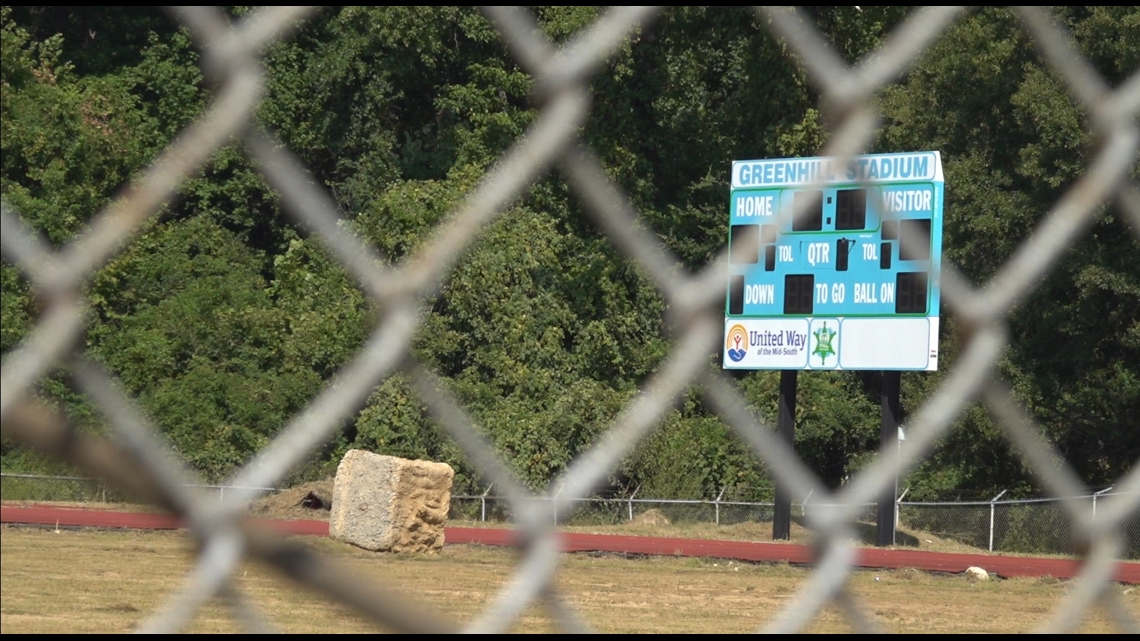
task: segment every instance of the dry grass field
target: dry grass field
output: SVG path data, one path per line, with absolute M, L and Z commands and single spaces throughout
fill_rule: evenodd
M 0 633 L 91 633 L 131 631 L 181 584 L 192 558 L 192 542 L 184 532 L 61 530 L 3 526 L 0 531 Z M 785 565 L 757 565 L 715 560 L 664 557 L 638 558 L 578 554 L 566 556 L 558 573 L 558 589 L 595 629 L 604 632 L 748 632 L 760 628 L 806 582 L 811 570 Z M 901 633 L 1029 632 L 1044 623 L 1069 588 L 1068 582 L 1051 579 L 1013 579 L 975 583 L 963 576 L 901 571 L 855 571 L 849 584 L 852 595 L 883 630 Z M 370 553 L 326 539 L 308 538 L 304 542 L 387 585 L 395 585 L 458 622 L 467 621 L 483 607 L 511 575 L 518 557 L 512 550 L 454 545 L 433 556 L 398 556 Z M 237 583 L 269 620 L 287 633 L 384 631 L 351 610 L 294 585 L 271 569 L 251 564 L 240 571 Z M 226 606 L 213 602 L 200 613 L 187 631 L 205 633 L 239 631 Z M 817 617 L 807 631 L 825 633 L 852 631 L 851 624 L 832 606 Z M 552 620 L 543 609 L 533 608 L 511 631 L 540 633 L 554 631 Z M 1080 632 L 1118 632 L 1103 610 L 1087 611 Z M 1140 618 L 1140 591 L 1130 586 L 1113 586 L 1129 609 Z

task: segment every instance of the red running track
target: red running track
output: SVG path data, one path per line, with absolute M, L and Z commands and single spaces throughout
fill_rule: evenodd
M 569 533 L 561 533 L 562 549 L 567 552 L 602 552 L 628 554 L 719 558 L 758 562 L 786 562 L 794 564 L 808 564 L 813 560 L 811 547 L 791 544 Z M 1002 577 L 1047 576 L 1066 579 L 1075 577 L 1079 570 L 1078 562 L 1064 559 L 973 554 L 945 553 L 899 549 L 859 548 L 855 566 L 865 568 L 913 568 L 928 571 L 959 573 L 975 565 Z M 101 510 L 32 506 L 28 507 L 0 506 L 0 523 L 86 527 L 150 529 L 176 529 L 184 526 L 180 519 L 172 515 L 152 513 L 129 513 Z M 514 546 L 518 541 L 514 530 L 474 528 L 445 528 L 445 538 L 448 544 L 479 544 L 497 546 Z M 328 523 L 321 521 L 254 519 L 262 525 L 283 534 L 328 536 Z M 1140 562 L 1119 562 L 1114 580 L 1135 585 L 1140 582 Z

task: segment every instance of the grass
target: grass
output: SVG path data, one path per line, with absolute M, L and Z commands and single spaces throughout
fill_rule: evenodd
M 193 543 L 186 533 L 39 529 L 0 527 L 0 633 L 111 633 L 132 631 L 182 585 L 193 558 Z M 555 582 L 559 595 L 579 611 L 588 624 L 601 632 L 750 632 L 772 620 L 812 575 L 810 570 L 782 564 L 770 565 L 670 557 L 625 558 L 620 556 L 576 554 L 563 556 Z M 963 576 L 901 571 L 854 571 L 847 584 L 851 596 L 877 625 L 889 632 L 1028 632 L 1045 623 L 1069 590 L 1070 583 L 1053 579 L 1013 579 L 974 583 Z M 328 539 L 308 538 L 303 542 L 378 582 L 396 587 L 455 621 L 466 622 L 477 616 L 512 576 L 518 560 L 516 551 L 476 546 L 448 546 L 438 555 L 408 556 L 369 553 Z M 240 569 L 235 584 L 276 627 L 294 633 L 385 631 L 365 618 L 278 575 L 274 569 L 250 563 Z M 200 611 L 186 631 L 218 633 L 240 630 L 227 607 L 215 599 Z M 833 604 L 816 615 L 805 631 L 827 633 L 853 631 L 850 622 Z M 510 630 L 514 632 L 554 632 L 552 618 L 544 609 L 534 605 Z M 1118 632 L 1100 607 L 1087 611 L 1077 630 L 1090 633 Z M 1112 585 L 1127 609 L 1140 619 L 1140 591 Z
M 561 526 L 559 531 L 605 534 L 740 541 L 772 542 L 772 524 L 768 522 L 754 522 L 725 525 L 703 522 L 689 522 L 660 525 L 629 523 L 611 526 Z M 980 553 L 978 549 L 949 539 L 944 539 L 928 533 L 914 532 L 900 528 L 898 534 L 919 541 L 910 545 L 898 545 L 898 549 L 919 549 L 942 552 Z M 792 521 L 788 543 L 809 544 L 814 540 L 813 532 L 802 524 L 800 520 Z M 856 532 L 858 545 L 872 545 L 875 537 L 874 525 Z

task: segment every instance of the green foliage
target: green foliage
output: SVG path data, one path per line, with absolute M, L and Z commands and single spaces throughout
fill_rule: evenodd
M 152 414 L 185 460 L 212 475 L 224 474 L 246 460 L 312 395 L 321 378 L 314 370 L 320 360 L 300 361 L 284 345 L 306 317 L 300 312 L 290 325 L 270 296 L 270 287 L 259 274 L 261 262 L 237 237 L 204 214 L 185 221 L 160 224 L 143 236 L 93 280 L 90 296 L 97 318 L 88 335 L 88 348 L 113 371 Z
M 371 202 L 369 207 L 354 220 L 354 225 L 362 237 L 394 261 L 405 258 L 429 238 L 433 229 L 437 226 L 469 187 L 463 180 L 454 179 L 450 180 L 433 180 L 397 181 L 387 190 Z
M 356 438 L 352 446 L 407 458 L 419 458 L 429 456 L 438 461 L 444 452 L 443 439 L 439 430 L 430 420 L 424 407 L 411 389 L 404 376 L 398 375 L 389 378 L 377 387 L 355 421 Z
M 795 417 L 795 447 L 798 454 L 828 487 L 837 488 L 845 479 L 873 460 L 880 433 L 880 408 L 864 395 L 858 381 L 848 373 L 830 372 L 814 372 L 797 376 L 797 393 Z M 739 386 L 751 403 L 756 414 L 774 427 L 776 423 L 781 372 L 757 372 L 742 379 Z
M 774 493 L 772 482 L 761 465 L 736 435 L 718 418 L 707 416 L 686 416 L 680 411 L 675 411 L 666 417 L 662 425 L 627 458 L 623 471 L 630 490 L 637 488 L 639 498 L 714 499 L 724 487 L 757 489 L 760 497 L 767 494 L 770 501 Z
M 557 217 L 518 207 L 485 231 L 477 245 L 449 278 L 425 330 L 416 341 L 416 354 L 454 379 L 455 391 L 468 403 L 493 442 L 514 463 L 517 474 L 529 485 L 539 488 L 564 469 L 571 460 L 592 443 L 619 410 L 633 380 L 645 376 L 662 353 L 659 324 L 661 301 L 634 271 L 617 263 L 598 246 L 559 229 Z
M 206 103 L 206 93 L 202 83 L 202 75 L 197 65 L 198 56 L 186 31 L 182 30 L 164 37 L 150 31 L 145 47 L 141 47 L 141 58 L 137 65 L 125 69 L 123 73 L 124 79 L 132 84 L 132 92 L 139 97 L 140 106 L 158 125 L 161 138 L 153 143 L 170 140 L 204 110 Z
M 274 308 L 282 317 L 285 340 L 281 348 L 284 367 L 290 370 L 312 370 L 322 381 L 331 378 L 337 367 L 346 362 L 363 343 L 371 316 L 366 307 L 363 294 L 350 280 L 344 268 L 335 263 L 311 240 L 292 240 L 287 250 L 274 258 L 274 279 L 269 288 Z
M 76 71 L 83 76 L 110 75 L 137 64 L 151 35 L 164 37 L 177 30 L 177 23 L 166 16 L 159 6 L 14 6 L 5 8 L 20 25 L 29 32 L 33 41 L 42 41 L 59 36 L 61 55 L 74 65 Z
M 7 353 L 31 329 L 31 299 L 27 284 L 20 276 L 18 270 L 4 262 L 0 267 L 0 286 L 3 292 L 3 296 L 0 300 L 0 353 Z
M 1074 525 L 1064 509 L 1057 503 L 1029 503 L 1004 506 L 996 512 L 994 526 L 995 549 L 1005 552 L 1012 552 L 1026 554 L 1073 554 L 1075 550 L 1074 542 L 1070 537 L 1074 532 Z
M 138 98 L 130 93 L 130 85 L 115 77 L 77 77 L 72 63 L 62 60 L 63 39 L 57 35 L 38 43 L 30 40 L 27 32 L 10 21 L 6 10 L 3 17 L 3 97 L 0 106 L 0 184 L 5 200 L 57 245 L 69 239 L 148 158 L 147 144 L 155 144 L 155 123 L 140 112 Z
M 976 283 L 993 278 L 1065 192 L 1073 187 L 1095 156 L 1088 120 L 1057 76 L 1042 63 L 1024 31 L 1006 10 L 986 8 L 960 21 L 924 56 L 904 83 L 886 91 L 883 105 L 888 120 L 879 145 L 885 149 L 941 149 L 946 163 L 947 191 L 943 254 Z M 1108 484 L 1133 464 L 1140 450 L 1133 426 L 1139 405 L 1140 353 L 1135 339 L 1140 315 L 1140 243 L 1125 228 L 1119 211 L 1109 206 L 1012 315 L 1010 351 L 999 370 L 1065 458 L 1089 484 Z M 923 486 L 1023 489 L 1033 486 L 1029 475 L 990 418 L 977 408 L 969 410 L 936 454 L 911 481 Z M 1117 84 L 1135 70 L 1140 48 L 1136 38 L 1111 36 L 1137 30 L 1140 13 L 1135 7 L 1085 8 L 1058 9 L 1058 17 L 1072 28 L 1077 43 L 1110 84 Z M 959 337 L 947 331 L 943 344 L 943 362 L 952 367 Z M 912 398 L 911 406 L 929 393 L 944 374 L 939 373 Z
M 328 383 L 373 330 L 377 315 L 341 265 L 285 218 L 277 197 L 238 145 L 220 149 L 134 241 L 87 284 L 94 315 L 84 342 L 140 402 L 183 458 L 210 478 L 220 478 L 245 461 Z M 331 7 L 266 53 L 267 95 L 256 118 L 286 143 L 340 206 L 344 227 L 379 250 L 390 264 L 413 259 L 489 168 L 536 120 L 532 78 L 513 60 L 492 24 L 473 7 Z M 670 350 L 664 297 L 593 225 L 564 180 L 543 176 L 475 240 L 426 307 L 411 350 L 457 396 L 523 484 L 542 489 L 589 447 L 604 447 L 604 432 Z M 628 37 L 592 80 L 593 109 L 580 134 L 637 206 L 642 222 L 692 270 L 706 266 L 726 239 L 725 172 L 731 159 L 815 155 L 829 134 L 828 113 L 800 63 L 757 15 L 743 8 L 676 7 Z M 98 7 L 0 7 L 0 186 L 5 200 L 54 245 L 67 243 L 206 107 L 209 97 L 188 32 L 154 9 Z M 946 170 L 945 256 L 976 284 L 994 277 L 1096 156 L 1087 117 L 1008 10 L 985 7 L 961 18 L 917 62 L 903 81 L 880 94 L 884 122 L 875 150 L 941 149 Z M 1140 250 L 1116 206 L 1109 206 L 1008 320 L 1011 342 L 999 371 L 1070 464 L 1091 484 L 1110 484 L 1140 457 L 1135 429 L 1140 395 Z M 660 496 L 708 498 L 724 486 L 771 489 L 766 469 L 713 412 L 688 396 L 614 473 L 613 484 Z M 834 488 L 878 455 L 879 376 L 852 372 L 800 376 L 795 448 L 827 485 Z M 349 446 L 452 463 L 463 487 L 483 482 L 478 472 L 430 416 L 401 374 L 381 382 L 358 411 L 295 476 L 326 475 Z M 970 406 L 936 450 L 906 479 L 915 499 L 962 489 L 1031 491 L 1035 481 L 984 408 Z M 1140 10 L 1124 7 L 1057 7 L 1055 16 L 1111 86 L 1120 86 L 1140 65 Z M 845 61 L 859 61 L 911 12 L 904 7 L 819 7 L 806 10 Z M 3 264 L 0 347 L 8 355 L 42 313 L 17 269 Z M 942 321 L 942 371 L 903 376 L 903 416 L 939 389 L 963 345 L 948 311 Z M 561 47 L 599 15 L 596 7 L 535 8 L 539 27 Z M 88 429 L 101 430 L 100 418 L 57 372 L 41 384 L 39 394 Z M 738 385 L 758 416 L 774 419 L 779 375 L 758 371 L 738 375 Z M 3 467 L 45 469 L 46 463 L 5 441 Z

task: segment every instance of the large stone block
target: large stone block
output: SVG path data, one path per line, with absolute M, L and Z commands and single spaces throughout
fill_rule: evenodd
M 329 532 L 332 538 L 374 551 L 413 552 L 438 551 L 444 545 L 444 526 L 448 514 L 454 471 L 448 464 L 419 460 L 410 460 L 359 450 L 349 450 L 339 464 L 334 482 Z

